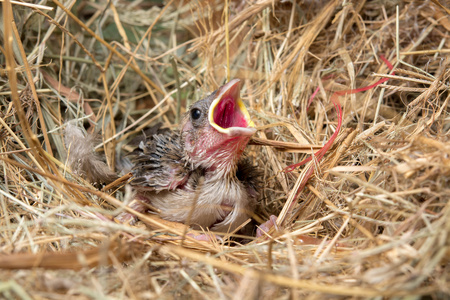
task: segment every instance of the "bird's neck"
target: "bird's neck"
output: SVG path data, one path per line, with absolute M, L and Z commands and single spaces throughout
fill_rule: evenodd
M 235 177 L 237 164 L 248 142 L 248 139 L 236 138 L 237 139 L 228 140 L 226 144 L 223 144 L 217 147 L 212 147 L 201 153 L 201 155 L 194 158 L 193 161 L 195 167 L 199 167 L 205 170 L 206 177 L 218 177 L 216 178 L 225 177 Z

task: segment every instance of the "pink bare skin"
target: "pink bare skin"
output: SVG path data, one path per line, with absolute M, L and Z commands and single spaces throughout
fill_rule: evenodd
M 275 229 L 278 230 L 278 228 L 276 224 L 277 218 L 276 216 L 272 215 L 271 215 L 269 219 L 269 220 L 262 224 L 258 227 L 256 233 L 256 237 L 259 237 L 267 235 L 271 228 L 275 226 Z

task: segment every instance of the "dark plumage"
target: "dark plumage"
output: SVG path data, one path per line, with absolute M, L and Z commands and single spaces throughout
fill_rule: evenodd
M 163 134 L 157 134 L 144 138 L 133 152 L 128 155 L 134 165 L 132 172 L 135 177 L 132 182 L 132 186 L 136 186 L 141 190 L 148 190 L 159 191 L 167 189 L 174 189 L 183 183 L 189 175 L 189 170 L 184 166 L 185 164 L 182 147 L 179 141 L 179 135 L 175 132 Z

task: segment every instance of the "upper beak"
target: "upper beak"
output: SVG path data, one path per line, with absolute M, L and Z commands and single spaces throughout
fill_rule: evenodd
M 219 132 L 232 136 L 251 136 L 257 131 L 243 102 L 240 97 L 240 80 L 235 78 L 220 88 L 216 94 L 216 97 L 212 103 L 209 110 L 209 115 L 208 115 L 210 124 Z

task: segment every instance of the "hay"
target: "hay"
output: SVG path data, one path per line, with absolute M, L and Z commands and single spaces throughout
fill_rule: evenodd
M 448 1 L 305 1 L 296 3 L 264 0 L 246 2 L 238 1 L 98 2 L 52 0 L 37 4 L 2 1 L 0 119 L 0 294 L 2 298 L 55 299 L 64 294 L 81 299 L 101 298 L 140 299 L 154 298 L 261 299 L 379 298 L 419 298 L 442 299 L 450 296 L 450 208 L 449 204 L 450 146 L 449 90 L 450 86 L 450 14 Z M 68 168 L 63 134 L 65 121 L 76 120 L 91 132 L 100 132 L 102 141 L 97 148 L 112 169 L 120 168 L 132 138 L 158 121 L 173 129 L 187 106 L 231 78 L 242 79 L 242 95 L 259 130 L 248 152 L 264 171 L 261 205 L 253 218 L 261 223 L 273 214 L 279 216 L 275 228 L 262 238 L 229 239 L 231 234 L 204 243 L 186 235 L 190 228 L 141 213 L 137 225 L 117 224 L 112 217 L 128 209 L 127 175 L 105 188 L 95 187 Z M 289 167 L 304 161 L 315 152 L 317 157 L 289 172 Z

